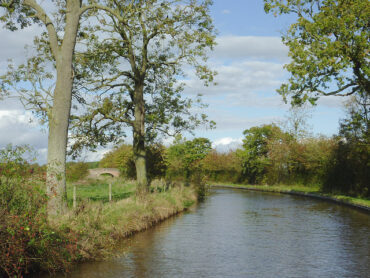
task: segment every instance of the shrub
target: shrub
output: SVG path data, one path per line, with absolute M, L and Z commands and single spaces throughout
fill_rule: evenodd
M 213 149 L 204 159 L 203 162 L 204 169 L 206 174 L 211 181 L 220 182 L 231 182 L 236 183 L 242 181 L 242 172 L 241 161 L 239 157 L 237 156 L 235 151 L 230 151 L 227 153 L 219 153 Z
M 327 167 L 327 171 L 322 189 L 325 191 L 330 192 L 346 194 L 353 196 L 370 197 L 370 189 L 369 185 L 370 175 L 370 150 L 369 145 L 351 142 L 351 143 L 339 141 L 333 153 L 330 163 Z
M 46 210 L 46 195 L 42 188 L 44 184 L 39 176 L 34 173 L 29 172 L 29 164 L 24 157 L 30 149 L 26 147 L 12 147 L 10 144 L 7 148 L 0 151 L 0 162 L 2 166 L 0 174 L 0 276 L 19 277 L 26 273 L 43 270 L 51 271 L 62 270 L 66 269 L 77 254 L 77 249 L 76 240 L 66 233 L 58 230 L 52 227 L 47 223 Z

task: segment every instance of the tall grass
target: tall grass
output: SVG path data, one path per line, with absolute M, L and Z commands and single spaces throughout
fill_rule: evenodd
M 167 191 L 161 192 L 155 192 L 144 197 L 137 198 L 135 194 L 128 198 L 104 204 L 101 202 L 82 202 L 75 210 L 60 218 L 54 220 L 54 225 L 58 227 L 62 227 L 78 235 L 78 248 L 81 260 L 90 260 L 110 255 L 116 244 L 120 240 L 136 232 L 144 230 L 161 221 L 185 209 L 191 205 L 196 201 L 195 191 L 191 188 L 187 188 L 177 187 Z

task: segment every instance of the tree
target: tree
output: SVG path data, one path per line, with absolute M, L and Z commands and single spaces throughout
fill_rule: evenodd
M 212 181 L 219 182 L 230 182 L 237 183 L 241 181 L 242 168 L 240 158 L 236 153 L 236 151 L 229 151 L 226 153 L 220 153 L 213 149 L 204 159 L 203 162 L 204 169 L 206 173 L 208 178 Z
M 345 138 L 347 142 L 361 143 L 365 145 L 369 145 L 370 143 L 370 95 L 359 97 L 361 96 L 354 96 L 347 102 L 346 106 L 347 114 L 347 118 L 340 121 L 339 135 Z
M 212 148 L 211 142 L 206 138 L 196 138 L 190 141 L 188 140 L 184 140 L 181 138 L 177 138 L 173 145 L 168 148 L 166 158 L 168 166 L 168 174 L 170 177 L 175 176 L 181 176 L 185 178 L 185 182 L 189 183 L 192 174 L 201 168 L 201 161 L 208 155 Z
M 103 9 L 109 12 L 109 8 L 99 5 L 98 1 L 88 1 L 89 4 L 83 5 L 83 0 L 53 0 L 54 6 L 51 10 L 46 9 L 36 0 L 0 0 L 0 6 L 4 11 L 0 19 L 9 30 L 15 31 L 19 28 L 24 28 L 34 23 L 38 23 L 46 27 L 46 32 L 42 35 L 38 50 L 44 53 L 28 61 L 25 66 L 21 66 L 14 71 L 10 71 L 10 76 L 2 76 L 1 90 L 3 94 L 9 94 L 13 88 L 18 85 L 22 86 L 24 81 L 30 81 L 30 86 L 22 88 L 18 91 L 32 97 L 26 97 L 27 101 L 37 112 L 45 113 L 48 121 L 48 129 L 47 182 L 48 210 L 49 216 L 65 212 L 67 207 L 66 193 L 65 172 L 67 139 L 72 97 L 72 89 L 74 77 L 73 61 L 76 42 L 81 17 L 84 13 L 93 9 Z M 55 85 L 46 89 L 39 81 L 50 80 L 54 77 L 45 71 L 40 72 L 40 79 L 37 75 L 37 71 L 49 57 L 54 62 L 55 70 Z M 40 107 L 41 102 L 45 105 Z
M 89 167 L 87 163 L 81 162 L 68 162 L 66 166 L 66 179 L 71 182 L 76 182 L 81 180 L 87 177 L 89 173 Z
M 323 188 L 328 191 L 338 191 L 352 195 L 361 195 L 365 197 L 370 197 L 370 191 L 369 182 L 370 178 L 370 130 L 369 132 L 370 123 L 369 96 L 363 97 L 353 96 L 347 104 L 347 117 L 340 121 L 339 135 L 337 138 L 337 145 L 334 151 L 331 163 L 330 163 L 327 176 Z
M 256 184 L 262 182 L 266 173 L 267 167 L 270 163 L 268 146 L 269 142 L 277 137 L 282 133 L 279 127 L 273 124 L 263 125 L 259 127 L 253 127 L 244 131 L 243 133 L 245 137 L 243 140 L 243 150 L 237 150 L 237 154 L 238 154 L 242 161 L 243 174 L 249 183 Z
M 197 115 L 190 110 L 194 104 L 204 107 L 199 100 L 194 101 L 181 95 L 184 85 L 178 80 L 185 76 L 184 66 L 189 66 L 195 69 L 196 74 L 207 84 L 213 80 L 214 73 L 208 69 L 204 63 L 207 59 L 207 51 L 213 48 L 215 41 L 215 33 L 209 13 L 210 0 L 163 0 L 165 1 L 149 0 L 147 1 L 131 1 L 124 9 L 126 1 L 112 1 L 110 7 L 115 12 L 107 16 L 98 15 L 97 19 L 104 27 L 97 26 L 91 34 L 88 50 L 78 57 L 77 82 L 81 89 L 94 90 L 101 94 L 84 115 L 75 119 L 74 124 L 75 143 L 73 151 L 87 145 L 93 148 L 97 145 L 116 140 L 125 134 L 123 128 L 128 127 L 132 129 L 133 139 L 133 150 L 139 193 L 147 191 L 148 184 L 146 145 L 153 142 L 158 135 L 173 136 L 185 130 L 190 130 L 202 123 L 207 122 L 204 114 Z M 93 35 L 100 32 L 101 36 Z
M 358 0 L 354 1 L 345 0 L 265 0 L 265 11 L 276 14 L 296 14 L 297 22 L 292 24 L 289 29 L 283 36 L 283 41 L 289 48 L 289 55 L 292 61 L 284 67 L 290 72 L 291 76 L 288 83 L 282 85 L 278 91 L 285 99 L 291 95 L 293 104 L 300 104 L 308 100 L 314 104 L 320 96 L 335 95 L 339 96 L 360 95 L 369 95 L 370 86 L 369 79 L 369 29 L 370 7 L 368 0 Z
M 132 145 L 124 144 L 120 146 L 115 148 L 111 151 L 105 154 L 100 163 L 100 167 L 107 168 L 118 168 L 122 177 L 133 179 L 136 177 L 136 172 L 133 151 Z M 147 169 L 149 181 L 153 179 L 163 177 L 165 173 L 166 168 L 164 155 L 165 149 L 162 145 L 158 144 L 153 144 L 146 147 L 147 161 Z
M 288 112 L 283 120 L 279 124 L 283 130 L 290 134 L 296 139 L 302 139 L 309 136 L 312 128 L 308 123 L 308 119 L 312 117 L 312 106 L 307 104 L 303 104 L 300 106 L 295 105 L 290 107 Z

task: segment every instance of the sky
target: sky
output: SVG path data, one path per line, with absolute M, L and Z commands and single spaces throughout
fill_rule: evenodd
M 281 35 L 295 19 L 291 16 L 274 17 L 270 14 L 265 14 L 262 0 L 215 0 L 211 12 L 218 33 L 217 38 L 217 45 L 214 51 L 210 56 L 209 65 L 218 72 L 215 79 L 217 86 L 204 87 L 200 81 L 190 76 L 186 81 L 185 95 L 191 96 L 199 93 L 203 95 L 203 101 L 209 105 L 205 112 L 211 120 L 216 121 L 216 129 L 212 130 L 201 128 L 195 130 L 195 136 L 209 138 L 216 149 L 223 151 L 236 148 L 241 144 L 244 130 L 254 126 L 285 121 L 289 107 L 275 91 L 290 75 L 283 69 L 283 65 L 289 62 L 288 50 L 281 41 Z M 40 127 L 30 111 L 26 111 L 16 99 L 0 100 L 0 149 L 10 143 L 14 145 L 29 144 L 39 153 L 38 163 L 45 163 L 47 151 L 47 129 Z M 320 99 L 318 105 L 310 110 L 312 115 L 307 120 L 313 134 L 322 134 L 328 136 L 338 133 L 338 120 L 344 117 L 343 106 L 343 99 L 338 97 L 326 97 Z M 40 27 L 32 26 L 24 30 L 13 32 L 0 28 L 0 75 L 5 71 L 9 57 L 17 62 L 23 62 L 25 54 L 24 46 L 32 43 L 32 38 L 40 32 Z M 87 152 L 79 159 L 86 161 L 99 160 L 110 148 L 105 148 L 93 153 Z

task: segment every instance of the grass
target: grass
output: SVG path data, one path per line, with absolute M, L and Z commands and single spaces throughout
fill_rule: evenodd
M 112 200 L 118 200 L 130 197 L 135 193 L 135 183 L 132 181 L 126 181 L 122 179 L 116 179 L 108 177 L 104 178 L 95 180 L 89 180 L 78 183 L 67 183 L 67 189 L 68 203 L 71 207 L 73 196 L 73 186 L 76 185 L 76 198 L 77 202 L 89 200 L 96 201 L 109 202 L 109 184 L 112 184 Z
M 368 199 L 353 197 L 343 195 L 339 195 L 333 194 L 335 195 L 328 195 L 345 202 L 359 205 L 363 206 L 368 207 L 370 208 L 370 200 Z
M 275 185 L 271 186 L 267 185 L 257 185 L 259 186 L 253 185 L 238 184 L 226 183 L 217 183 L 217 182 L 213 185 L 222 185 L 234 187 L 238 188 L 242 187 L 243 188 L 257 189 L 272 192 L 277 192 L 281 193 L 288 192 L 295 192 L 309 194 L 315 194 L 320 196 L 333 198 L 347 203 L 363 206 L 370 208 L 370 200 L 364 198 L 354 197 L 342 195 L 332 194 L 325 193 L 321 191 L 319 186 L 315 186 L 293 185 Z
M 120 240 L 137 232 L 147 229 L 156 223 L 184 210 L 196 202 L 196 190 L 190 187 L 177 186 L 167 189 L 162 182 L 157 181 L 148 194 L 137 196 L 135 184 L 121 179 L 106 178 L 97 180 L 85 180 L 76 184 L 77 192 L 77 204 L 76 208 L 69 207 L 69 212 L 63 215 L 47 218 L 46 209 L 47 199 L 45 195 L 45 184 L 43 176 L 35 176 L 24 180 L 15 178 L 8 181 L 0 177 L 0 236 L 0 276 L 19 277 L 30 272 L 47 271 L 51 273 L 57 271 L 67 271 L 72 264 L 79 261 L 101 259 L 114 254 Z M 67 188 L 70 204 L 72 201 L 74 184 L 69 183 Z M 113 201 L 108 202 L 108 193 L 109 184 L 112 184 Z
M 110 256 L 117 245 L 118 241 L 137 232 L 144 230 L 161 221 L 188 208 L 196 202 L 196 198 L 195 189 L 188 187 L 176 187 L 166 191 L 162 189 L 143 197 L 136 196 L 135 191 L 135 185 L 132 183 L 125 184 L 119 179 L 113 183 L 112 189 L 116 197 L 113 202 L 105 202 L 108 197 L 108 185 L 109 181 L 103 180 L 99 182 L 93 182 L 89 184 L 78 185 L 77 194 L 80 199 L 75 210 L 72 210 L 67 214 L 52 221 L 52 225 L 58 229 L 65 232 L 69 232 L 77 235 L 79 256 L 80 260 L 93 260 Z M 68 185 L 68 194 L 71 195 L 72 185 Z

